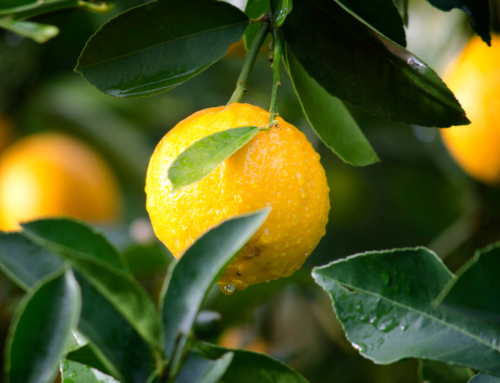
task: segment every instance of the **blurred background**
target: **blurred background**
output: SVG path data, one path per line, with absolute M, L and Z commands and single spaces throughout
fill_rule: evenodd
M 119 99 L 101 94 L 73 71 L 80 53 L 89 37 L 109 18 L 133 6 L 142 4 L 143 0 L 120 0 L 111 14 L 100 15 L 78 10 L 66 10 L 38 17 L 35 21 L 60 27 L 60 35 L 41 45 L 8 32 L 0 31 L 0 230 L 15 230 L 17 220 L 48 214 L 65 214 L 80 217 L 101 228 L 124 253 L 134 274 L 156 299 L 167 267 L 172 258 L 167 249 L 155 239 L 145 207 L 144 182 L 148 161 L 158 141 L 178 122 L 198 110 L 226 104 L 232 93 L 246 53 L 240 43 L 233 45 L 225 58 L 182 86 L 157 96 L 141 99 Z M 500 189 L 480 183 L 466 175 L 452 159 L 443 145 L 438 129 L 389 123 L 351 107 L 352 113 L 380 157 L 382 163 L 361 168 L 346 165 L 324 146 L 308 125 L 288 78 L 284 74 L 278 104 L 281 116 L 304 132 L 320 155 L 329 181 L 331 205 L 327 233 L 301 270 L 290 277 L 254 286 L 227 297 L 214 287 L 205 309 L 219 312 L 222 318 L 218 325 L 199 329 L 201 337 L 228 347 L 240 347 L 266 353 L 286 362 L 303 374 L 310 382 L 365 382 L 376 383 L 417 382 L 418 363 L 413 360 L 401 361 L 389 366 L 378 366 L 360 356 L 346 339 L 332 309 L 330 298 L 311 280 L 311 268 L 360 252 L 401 247 L 426 246 L 435 251 L 454 272 L 479 248 L 500 240 Z M 445 13 L 433 8 L 424 0 L 411 0 L 409 8 L 408 48 L 442 75 L 449 63 L 462 49 L 472 35 L 466 15 L 457 10 Z M 272 73 L 266 54 L 262 54 L 256 63 L 244 101 L 268 109 L 271 95 Z M 13 312 L 23 294 L 4 275 L 0 275 L 0 336 L 3 342 Z M 231 1 L 243 9 L 245 1 Z M 498 27 L 495 11 L 493 28 Z M 26 204 L 27 195 L 35 202 Z

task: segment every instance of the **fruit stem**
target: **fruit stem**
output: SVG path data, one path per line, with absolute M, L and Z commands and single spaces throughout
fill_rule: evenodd
M 240 102 L 244 94 L 247 90 L 248 80 L 256 59 L 259 51 L 268 33 L 269 29 L 269 25 L 264 18 L 257 35 L 254 40 L 248 53 L 246 58 L 241 72 L 237 82 L 235 90 L 227 105 L 236 102 Z
M 280 84 L 281 86 L 280 79 L 281 60 L 282 54 L 282 44 L 281 29 L 277 28 L 272 30 L 273 34 L 273 43 L 274 47 L 273 62 L 272 66 L 273 68 L 273 83 L 271 103 L 270 112 L 270 119 L 267 127 L 271 127 L 273 126 L 278 127 L 277 121 L 275 117 L 279 115 L 277 111 L 277 95 Z

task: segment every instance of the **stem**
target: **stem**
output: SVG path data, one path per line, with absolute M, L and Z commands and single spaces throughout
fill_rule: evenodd
M 270 25 L 263 21 L 257 35 L 254 40 L 245 60 L 243 67 L 237 82 L 236 88 L 232 96 L 227 105 L 236 102 L 240 102 L 243 96 L 247 89 L 248 81 L 250 74 L 252 70 L 259 51 L 266 37 L 269 30 L 269 26 Z
M 273 85 L 271 102 L 270 113 L 269 127 L 274 126 L 278 127 L 276 119 L 277 114 L 277 97 L 278 89 L 281 84 L 280 82 L 280 78 L 281 60 L 282 52 L 281 29 L 273 29 L 274 52 L 273 65 Z

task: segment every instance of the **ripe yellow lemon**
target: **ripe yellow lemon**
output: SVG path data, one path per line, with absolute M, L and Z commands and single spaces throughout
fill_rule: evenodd
M 7 149 L 0 158 L 0 230 L 17 230 L 20 222 L 51 216 L 70 216 L 94 222 L 113 222 L 119 217 L 120 205 L 120 195 L 115 178 L 111 170 L 101 157 L 85 144 L 73 138 L 57 133 L 44 133 L 26 137 Z
M 450 66 L 444 77 L 447 84 L 454 93 L 466 111 L 471 124 L 467 126 L 459 126 L 440 130 L 446 147 L 457 162 L 469 175 L 485 183 L 500 184 L 500 35 L 493 35 L 491 49 L 478 37 L 472 38 L 461 55 Z
M 263 225 L 240 252 L 234 262 L 228 267 L 218 283 L 221 288 L 231 284 L 237 289 L 244 289 L 250 285 L 289 275 L 300 268 L 325 233 L 329 207 L 329 192 L 324 170 L 320 163 L 318 155 L 300 131 L 280 118 L 278 119 L 279 129 L 273 127 L 270 131 L 261 131 L 247 144 L 222 163 L 206 178 L 171 195 L 171 184 L 167 177 L 167 170 L 178 155 L 196 141 L 214 133 L 232 128 L 248 126 L 266 127 L 270 114 L 257 106 L 234 103 L 230 105 L 202 110 L 182 121 L 163 137 L 150 160 L 146 181 L 147 207 L 156 235 L 178 259 L 196 239 L 223 220 L 268 206 L 272 206 L 272 211 Z

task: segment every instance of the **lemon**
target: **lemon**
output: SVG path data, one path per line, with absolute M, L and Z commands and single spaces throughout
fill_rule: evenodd
M 156 235 L 178 259 L 194 241 L 212 227 L 229 218 L 270 206 L 272 211 L 263 225 L 240 252 L 218 282 L 221 287 L 232 285 L 237 289 L 244 289 L 250 285 L 289 275 L 301 267 L 325 233 L 329 207 L 329 192 L 324 170 L 320 163 L 320 158 L 302 133 L 282 119 L 278 119 L 279 129 L 273 127 L 270 131 L 261 131 L 248 143 L 218 166 L 210 175 L 195 184 L 182 189 L 174 195 L 170 195 L 172 186 L 167 177 L 167 170 L 178 155 L 196 141 L 214 133 L 232 128 L 248 126 L 266 127 L 270 114 L 257 106 L 234 103 L 230 105 L 202 110 L 182 121 L 163 137 L 151 158 L 146 179 L 147 207 Z
M 51 216 L 70 216 L 94 222 L 111 222 L 118 219 L 120 208 L 120 195 L 115 177 L 109 167 L 100 156 L 83 143 L 73 138 L 57 133 L 44 133 L 26 137 L 7 149 L 0 158 L 0 230 L 17 230 L 20 222 Z
M 500 35 L 493 35 L 491 49 L 478 37 L 472 38 L 460 56 L 452 62 L 444 77 L 446 83 L 456 96 L 466 111 L 471 124 L 467 126 L 459 126 L 440 130 L 445 145 L 457 163 L 472 177 L 487 184 L 500 184 Z

